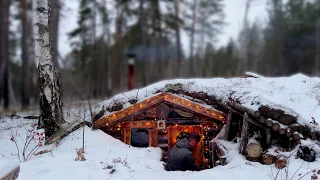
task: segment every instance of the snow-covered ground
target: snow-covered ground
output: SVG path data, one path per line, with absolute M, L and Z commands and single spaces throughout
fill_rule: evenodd
M 227 156 L 229 163 L 225 166 L 220 166 L 199 172 L 166 172 L 163 168 L 162 162 L 160 161 L 161 151 L 159 148 L 138 148 L 130 147 L 118 140 L 113 138 L 99 130 L 93 131 L 88 127 L 85 127 L 85 154 L 86 161 L 75 161 L 77 149 L 82 147 L 82 141 L 83 129 L 81 128 L 68 136 L 60 142 L 58 146 L 45 146 L 38 150 L 52 150 L 52 152 L 32 157 L 29 161 L 20 163 L 21 170 L 18 180 L 41 180 L 45 179 L 49 180 L 64 179 L 92 180 L 107 179 L 123 180 L 128 179 L 147 180 L 151 179 L 156 180 L 178 180 L 183 179 L 187 180 L 200 179 L 220 179 L 255 180 L 258 178 L 263 180 L 274 179 L 278 171 L 273 165 L 263 165 L 259 163 L 251 162 L 247 161 L 243 156 L 239 155 L 237 148 L 239 145 L 227 142 L 224 144 L 228 149 L 232 149 Z M 21 151 L 27 130 L 36 123 L 34 120 L 12 119 L 2 119 L 0 125 L 1 125 L 0 136 L 0 170 L 12 164 L 19 163 L 17 156 L 17 149 L 14 143 L 10 140 L 13 131 L 18 143 L 19 148 Z M 299 179 L 304 175 L 314 169 L 320 169 L 320 163 L 319 158 L 316 162 L 308 163 L 292 157 L 288 165 L 289 179 Z M 278 179 L 285 179 L 286 173 L 283 169 L 278 175 Z M 301 179 L 309 180 L 313 173 L 309 173 Z M 16 127 L 11 129 L 10 127 Z
M 164 89 L 167 84 L 181 84 L 184 90 L 190 92 L 204 92 L 215 97 L 223 102 L 229 101 L 228 97 L 240 101 L 242 105 L 251 109 L 256 110 L 262 105 L 266 105 L 272 108 L 281 109 L 287 113 L 296 116 L 299 123 L 303 125 L 314 126 L 310 123 L 313 117 L 317 123 L 320 124 L 320 78 L 310 77 L 301 74 L 297 74 L 289 77 L 265 77 L 261 76 L 258 78 L 217 78 L 195 79 L 178 79 L 161 81 L 143 88 L 119 94 L 109 99 L 102 102 L 94 108 L 94 112 L 99 113 L 103 107 L 105 109 L 112 106 L 117 103 L 123 104 L 125 108 L 131 106 L 131 105 L 128 101 L 132 99 L 137 99 L 138 101 L 142 101 L 149 97 L 154 96 L 155 93 L 162 89 Z M 320 125 L 314 128 L 320 132 Z M 115 112 L 110 112 L 106 111 L 105 116 Z
M 81 148 L 83 139 L 83 128 L 79 129 L 62 140 L 58 146 L 42 146 L 37 152 L 41 150 L 51 150 L 51 152 L 31 157 L 29 161 L 20 163 L 17 156 L 17 148 L 15 143 L 11 141 L 13 135 L 16 141 L 21 157 L 26 135 L 37 121 L 19 118 L 13 119 L 3 116 L 0 120 L 0 172 L 4 172 L 15 163 L 19 163 L 21 168 L 18 180 L 66 179 L 91 180 L 108 179 L 123 180 L 127 179 L 148 180 L 165 180 L 222 179 L 253 180 L 260 179 L 264 180 L 271 179 L 301 179 L 310 180 L 312 174 L 311 170 L 320 170 L 320 147 L 315 144 L 314 149 L 319 153 L 316 162 L 308 163 L 292 155 L 288 162 L 288 168 L 278 171 L 274 165 L 265 165 L 248 161 L 238 153 L 238 144 L 224 142 L 224 146 L 231 150 L 226 157 L 229 164 L 198 172 L 166 172 L 160 160 L 161 152 L 160 148 L 133 148 L 99 130 L 93 131 L 85 126 L 85 161 L 74 161 L 77 156 L 76 149 Z M 239 99 L 242 103 L 253 109 L 259 107 L 252 101 L 262 104 L 270 104 L 277 107 L 281 106 L 288 112 L 297 114 L 299 122 L 308 123 L 313 116 L 319 122 L 320 117 L 319 100 L 320 78 L 310 78 L 299 74 L 285 78 L 269 78 L 261 77 L 256 79 L 252 78 L 245 79 L 241 78 L 227 79 L 222 78 L 163 81 L 141 89 L 118 95 L 113 98 L 102 103 L 96 107 L 96 111 L 103 105 L 109 105 L 118 101 L 128 106 L 128 99 L 137 97 L 141 101 L 159 89 L 163 88 L 168 83 L 181 83 L 191 91 L 204 91 L 226 101 L 229 93 L 235 92 L 232 96 Z M 89 113 L 82 108 L 74 108 L 64 110 L 65 118 L 71 125 L 82 120 Z M 25 115 L 36 115 L 38 112 L 24 112 Z M 310 145 L 311 141 L 302 140 L 302 144 Z M 31 144 L 26 154 L 33 148 Z

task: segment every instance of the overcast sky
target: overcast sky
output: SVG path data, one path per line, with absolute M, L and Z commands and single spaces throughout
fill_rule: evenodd
M 242 25 L 245 7 L 246 0 L 225 0 L 225 8 L 226 20 L 227 26 L 224 27 L 223 32 L 225 32 L 218 37 L 218 46 L 222 45 L 227 43 L 230 37 L 236 38 L 240 29 Z M 67 33 L 71 31 L 77 27 L 78 12 L 79 2 L 81 0 L 68 0 L 64 1 L 66 5 L 62 15 L 63 16 L 61 21 L 60 28 L 60 36 L 59 49 L 62 56 L 66 55 L 71 49 L 70 46 L 70 41 L 68 38 Z M 249 15 L 251 21 L 258 19 L 261 23 L 265 23 L 266 21 L 267 14 L 266 10 L 266 6 L 267 0 L 253 0 Z M 189 49 L 189 39 L 186 33 L 182 33 L 182 43 L 184 51 L 187 53 Z

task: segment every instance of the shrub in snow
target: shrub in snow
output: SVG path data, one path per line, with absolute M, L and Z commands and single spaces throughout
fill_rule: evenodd
M 120 157 L 112 160 L 112 164 L 108 164 L 102 169 L 108 169 L 111 171 L 108 173 L 113 174 L 115 171 L 116 173 L 116 164 L 121 164 L 126 167 L 131 171 L 131 168 L 129 167 L 127 162 L 125 158 L 123 161 Z
M 75 161 L 85 161 L 86 159 L 84 156 L 84 152 L 83 148 L 79 148 L 81 149 L 76 149 L 77 157 L 76 156 Z
M 22 157 L 22 161 L 28 161 L 35 154 L 38 149 L 44 145 L 45 137 L 45 135 L 43 129 L 37 129 L 38 125 L 39 124 L 33 124 L 30 129 L 27 130 L 27 133 L 25 138 L 21 138 L 20 135 L 15 136 L 12 132 L 12 134 L 10 139 L 15 145 L 17 149 L 18 153 L 17 155 L 20 162 L 21 162 L 21 155 Z M 23 146 L 22 150 L 19 148 L 22 148 L 18 146 L 22 144 Z M 19 141 L 17 137 L 19 137 L 20 141 Z

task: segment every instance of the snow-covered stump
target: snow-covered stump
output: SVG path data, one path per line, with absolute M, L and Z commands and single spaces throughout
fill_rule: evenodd
M 40 92 L 40 109 L 39 128 L 44 128 L 45 130 L 46 137 L 51 137 L 54 133 L 58 131 L 60 127 L 64 122 L 61 105 L 59 73 L 54 63 L 52 58 L 51 39 L 51 31 L 49 19 L 49 13 L 51 9 L 51 0 L 33 0 L 33 6 L 34 18 L 35 22 L 34 27 L 34 32 L 36 61 L 38 70 L 38 76 Z
M 0 171 L 0 180 L 14 180 L 18 178 L 20 170 L 20 166 L 18 165 L 9 164 L 6 166 L 1 168 Z

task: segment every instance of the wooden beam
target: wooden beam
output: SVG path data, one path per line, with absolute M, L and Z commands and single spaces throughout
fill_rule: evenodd
M 246 113 L 244 113 L 243 120 L 241 135 L 240 151 L 241 154 L 245 154 L 245 150 L 247 146 L 249 137 L 249 124 L 247 118 L 248 120 L 248 114 Z
M 224 139 L 227 140 L 229 139 L 229 135 L 232 119 L 232 112 L 230 109 L 228 113 L 227 120 L 225 129 L 226 133 L 225 131 L 225 135 Z
M 226 117 L 226 114 L 210 109 L 212 108 L 207 108 L 200 105 L 196 103 L 186 99 L 180 97 L 172 94 L 168 94 L 164 97 L 166 102 L 178 105 L 180 107 L 182 107 L 188 109 L 193 112 L 198 114 L 202 114 L 204 116 L 209 117 L 222 121 L 224 121 Z
M 141 113 L 149 110 L 161 104 L 164 101 L 159 101 L 155 103 L 140 109 L 140 111 L 138 111 L 118 119 L 109 121 L 108 120 L 107 117 L 105 117 L 102 119 L 97 120 L 100 122 L 94 122 L 95 126 L 98 128 L 105 126 L 105 125 L 108 121 L 111 126 L 112 125 L 127 121 L 130 121 L 134 119 L 134 115 L 135 116 L 139 113 Z
M 261 123 L 260 122 L 253 119 L 249 117 L 248 116 L 247 121 L 250 122 L 252 124 L 261 128 L 264 129 L 268 128 L 265 124 Z
M 227 104 L 237 110 L 241 111 L 242 113 L 246 113 L 245 112 L 252 116 L 256 118 L 259 118 L 261 115 L 259 111 L 256 111 L 240 105 L 240 104 L 235 103 L 231 102 L 228 102 Z

